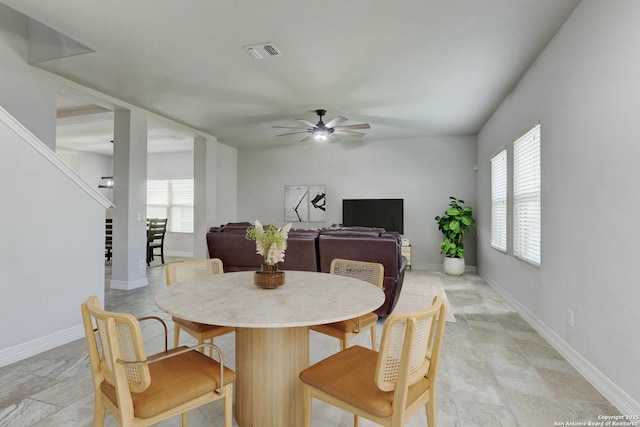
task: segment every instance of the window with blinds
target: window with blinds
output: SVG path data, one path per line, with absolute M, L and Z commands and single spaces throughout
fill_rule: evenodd
M 193 179 L 171 179 L 167 180 L 147 180 L 147 218 L 168 218 L 167 231 L 181 233 L 193 233 L 194 205 L 194 183 Z
M 491 243 L 492 247 L 501 251 L 506 252 L 507 248 L 507 150 L 503 150 L 490 160 L 491 172 Z
M 514 142 L 513 178 L 514 218 L 514 255 L 519 258 L 534 265 L 539 266 L 541 262 L 541 167 L 540 144 L 540 125 L 538 125 Z

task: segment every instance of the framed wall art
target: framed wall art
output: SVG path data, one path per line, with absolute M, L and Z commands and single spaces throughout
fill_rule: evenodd
M 291 222 L 324 222 L 326 217 L 326 197 L 324 185 L 286 185 L 284 197 L 284 220 Z

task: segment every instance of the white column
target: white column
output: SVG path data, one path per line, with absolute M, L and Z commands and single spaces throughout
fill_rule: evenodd
M 115 110 L 114 123 L 114 179 L 113 198 L 115 207 L 113 214 L 113 255 L 111 289 L 129 290 L 145 286 L 149 283 L 146 276 L 146 191 L 147 169 L 147 116 L 141 111 Z
M 208 248 L 206 242 L 206 234 L 211 226 L 217 225 L 216 201 L 217 199 L 217 140 L 206 137 L 198 136 L 194 138 L 194 259 L 202 259 L 209 258 Z

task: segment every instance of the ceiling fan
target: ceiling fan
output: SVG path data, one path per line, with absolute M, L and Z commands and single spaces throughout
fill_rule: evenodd
M 275 128 L 292 129 L 298 129 L 298 131 L 277 135 L 275 136 L 283 136 L 288 135 L 310 133 L 299 142 L 305 142 L 310 140 L 323 141 L 328 140 L 332 142 L 340 140 L 335 135 L 344 135 L 362 137 L 366 133 L 353 131 L 353 129 L 369 129 L 370 125 L 368 123 L 348 125 L 339 125 L 349 119 L 341 116 L 336 117 L 325 124 L 322 119 L 326 112 L 324 109 L 317 109 L 315 111 L 319 118 L 317 125 L 305 119 L 294 119 L 309 127 L 272 126 Z

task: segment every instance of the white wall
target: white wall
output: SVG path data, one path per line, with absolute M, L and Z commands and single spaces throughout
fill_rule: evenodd
M 104 267 L 102 255 L 104 248 L 104 207 L 89 196 L 7 127 L 0 123 L 0 183 L 0 197 L 4 206 L 0 228 L 0 266 L 3 276 L 0 286 L 3 296 L 0 300 L 0 318 L 3 324 L 20 326 L 5 328 L 0 336 L 0 366 L 83 336 L 79 306 L 91 293 L 102 297 L 104 293 Z M 52 149 L 55 139 L 55 118 L 57 85 L 39 78 L 25 62 L 27 45 L 25 20 L 0 3 L 0 105 Z
M 478 158 L 480 169 L 478 184 L 479 220 L 479 270 L 484 278 L 509 298 L 560 346 L 566 346 L 565 353 L 577 352 L 575 359 L 587 365 L 587 374 L 614 390 L 623 402 L 613 402 L 639 412 L 640 376 L 638 369 L 640 342 L 636 328 L 640 325 L 640 288 L 637 277 L 637 267 L 640 263 L 640 232 L 635 223 L 640 207 L 639 184 L 640 132 L 640 51 L 637 46 L 640 41 L 640 2 L 583 0 L 561 30 L 479 134 Z M 526 131 L 539 119 L 541 123 L 542 181 L 542 267 L 537 269 L 490 248 L 490 197 L 489 158 Z M 568 327 L 567 316 L 569 308 L 575 313 L 575 327 Z
M 223 144 L 218 143 L 218 147 L 217 151 L 218 157 L 217 167 L 218 171 L 217 187 L 216 222 L 208 225 L 211 226 L 216 226 L 230 222 L 235 221 L 237 217 L 238 185 L 238 150 Z
M 2 149 L 0 160 L 0 181 L 6 184 L 0 186 L 0 197 L 5 207 L 0 227 L 2 242 L 0 249 L 0 269 L 3 273 L 0 312 L 4 324 L 20 326 L 6 328 L 0 336 L 0 367 L 83 336 L 79 305 L 90 295 L 97 295 L 102 301 L 104 294 L 104 265 L 102 258 L 104 247 L 104 217 L 105 205 L 100 204 L 49 160 L 57 156 L 45 147 L 46 156 L 39 153 L 10 127 L 0 121 L 0 142 Z
M 193 151 L 187 151 L 183 152 L 148 154 L 147 175 L 148 179 L 164 179 L 187 178 L 193 178 L 194 174 Z
M 439 268 L 443 261 L 438 249 L 441 235 L 433 218 L 446 210 L 451 195 L 464 199 L 472 207 L 476 207 L 476 173 L 473 168 L 476 161 L 476 138 L 472 136 L 459 137 L 436 137 L 423 139 L 349 143 L 311 144 L 269 149 L 240 149 L 238 157 L 238 219 L 252 222 L 257 219 L 264 223 L 284 224 L 284 185 L 325 185 L 327 196 L 326 223 L 293 223 L 294 227 L 307 228 L 318 228 L 342 222 L 342 198 L 404 198 L 404 236 L 411 240 L 413 252 L 412 259 L 414 268 Z M 475 227 L 465 241 L 467 265 L 475 266 Z
M 26 61 L 28 54 L 27 17 L 0 3 L 0 71 L 0 105 L 5 109 L 51 149 L 55 149 L 57 85 L 46 81 L 39 77 L 38 71 L 28 65 Z

